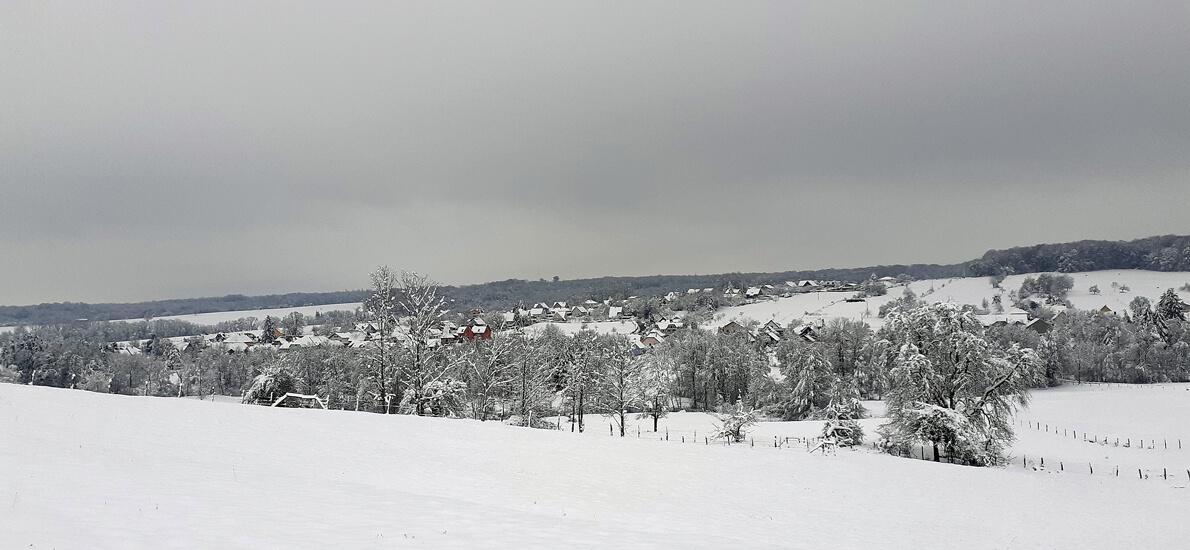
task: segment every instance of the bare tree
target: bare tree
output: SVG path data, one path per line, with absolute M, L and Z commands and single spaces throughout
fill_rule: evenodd
M 671 356 L 665 354 L 655 353 L 644 356 L 638 363 L 640 367 L 642 379 L 641 384 L 643 400 L 642 411 L 637 417 L 641 418 L 651 418 L 654 432 L 658 432 L 658 421 L 668 415 L 677 369 Z
M 632 360 L 627 340 L 621 336 L 609 335 L 595 338 L 591 357 L 599 366 L 593 373 L 597 378 L 597 396 L 596 405 L 601 412 L 616 421 L 622 438 L 625 434 L 626 415 L 629 409 L 640 409 L 646 401 L 644 372 L 639 363 Z
M 403 342 L 403 347 L 400 359 L 400 371 L 405 390 L 401 403 L 402 411 L 419 415 L 444 413 L 443 407 L 454 408 L 462 383 L 453 377 L 451 357 L 443 352 L 434 342 L 447 312 L 445 298 L 440 294 L 438 284 L 428 277 L 414 272 L 402 271 L 396 280 L 399 298 L 396 302 L 396 308 L 402 318 L 399 328 Z
M 397 324 L 399 291 L 397 275 L 387 266 L 379 266 L 371 275 L 373 294 L 364 302 L 364 310 L 367 318 L 376 330 L 365 355 L 364 363 L 368 377 L 367 384 L 378 400 L 384 414 L 390 414 L 394 397 L 391 388 L 394 384 L 396 352 L 393 334 Z
M 533 415 L 553 392 L 550 383 L 552 370 L 548 360 L 548 354 L 542 352 L 539 338 L 532 338 L 519 328 L 506 336 L 516 347 L 512 362 L 513 373 L 514 412 L 525 426 L 533 426 Z
M 506 394 L 517 381 L 517 369 L 518 363 L 515 356 L 518 349 L 517 341 L 510 337 L 501 336 L 488 340 L 477 340 L 466 344 L 463 358 L 459 363 L 461 375 L 466 385 L 466 396 L 470 417 L 484 421 L 488 419 L 492 411 L 495 400 Z

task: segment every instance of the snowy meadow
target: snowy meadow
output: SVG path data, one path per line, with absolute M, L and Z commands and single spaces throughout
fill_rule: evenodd
M 662 421 L 671 431 L 671 440 L 610 437 L 593 422 L 586 433 L 525 429 L 499 423 L 319 410 L 266 408 L 219 402 L 108 395 L 44 387 L 0 385 L 0 463 L 5 514 L 0 515 L 0 546 L 16 548 L 175 548 L 344 547 L 705 548 L 729 545 L 753 548 L 867 547 L 1062 548 L 1180 547 L 1190 534 L 1183 517 L 1187 506 L 1186 481 L 1167 481 L 1022 467 L 973 468 L 891 456 L 859 449 L 827 454 L 807 452 L 799 445 L 773 450 L 770 438 L 812 435 L 816 427 L 806 422 L 763 423 L 755 429 L 756 446 L 675 442 L 673 432 L 711 428 L 707 415 L 679 412 Z M 1033 404 L 1020 418 L 1083 419 L 1077 427 L 1105 433 L 1143 425 L 1149 437 L 1182 433 L 1190 394 L 1187 384 L 1149 387 L 1093 386 L 1035 392 Z M 1162 451 L 1082 446 L 1024 432 L 1014 452 L 1043 452 L 1082 461 L 1093 450 L 1126 466 L 1190 465 L 1190 450 Z M 1104 400 L 1120 405 L 1105 411 Z

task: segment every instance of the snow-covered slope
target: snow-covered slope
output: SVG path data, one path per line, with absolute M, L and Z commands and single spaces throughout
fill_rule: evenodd
M 548 548 L 872 548 L 1179 548 L 1190 535 L 1185 516 L 1187 493 L 1168 484 L 1102 477 L 1040 474 L 1019 469 L 976 469 L 856 452 L 828 456 L 768 447 L 691 445 L 513 428 L 494 423 L 309 410 L 283 410 L 190 400 L 125 397 L 37 387 L 0 385 L 0 547 L 7 548 Z
M 755 320 L 763 323 L 773 319 L 784 325 L 797 318 L 809 324 L 836 318 L 864 320 L 877 329 L 883 321 L 878 316 L 880 306 L 903 295 L 905 286 L 890 287 L 887 295 L 869 298 L 862 302 L 846 302 L 846 298 L 854 297 L 854 292 L 813 292 L 723 309 L 716 313 L 712 326 L 720 326 L 732 320 Z M 1087 310 L 1097 309 L 1105 305 L 1118 312 L 1126 310 L 1128 304 L 1137 296 L 1145 296 L 1155 303 L 1162 293 L 1169 288 L 1177 289 L 1190 282 L 1190 272 L 1159 272 L 1135 270 L 1112 270 L 1070 274 L 1074 281 L 1074 287 L 1067 296 L 1075 308 Z M 1000 289 L 992 288 L 987 277 L 940 279 L 915 281 L 909 285 L 919 298 L 927 301 L 979 305 L 986 299 L 990 303 L 994 295 L 1001 293 L 1005 307 L 1009 306 L 1008 291 L 1019 288 L 1025 278 L 1037 274 L 1021 274 L 1007 277 Z M 1122 293 L 1112 287 L 1112 283 L 1129 286 L 1131 290 Z M 1184 301 L 1190 302 L 1190 292 L 1178 291 Z M 1088 289 L 1096 284 L 1101 292 L 1097 295 L 1091 294 Z

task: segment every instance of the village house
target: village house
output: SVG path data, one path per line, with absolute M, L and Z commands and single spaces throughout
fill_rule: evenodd
M 491 329 L 487 325 L 482 318 L 475 317 L 465 326 L 459 330 L 458 335 L 463 339 L 468 341 L 483 340 L 491 340 L 493 336 Z
M 732 320 L 727 323 L 719 328 L 719 332 L 723 334 L 729 334 L 744 333 L 748 330 L 742 325 L 736 321 Z
M 1041 318 L 1037 318 L 1027 323 L 1024 327 L 1039 334 L 1044 334 L 1050 331 L 1052 327 L 1051 323 Z

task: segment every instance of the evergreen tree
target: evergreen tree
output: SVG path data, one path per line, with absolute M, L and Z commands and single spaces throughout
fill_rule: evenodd
M 815 345 L 795 342 L 778 350 L 778 355 L 788 391 L 784 405 L 784 415 L 786 419 L 801 420 L 824 408 L 829 402 L 831 385 L 835 378 L 833 367 L 823 354 L 821 347 Z
M 261 342 L 270 343 L 276 339 L 276 335 L 278 331 L 278 324 L 276 319 L 271 316 L 266 316 L 262 325 L 262 333 Z
M 823 414 L 826 420 L 822 432 L 823 437 L 834 446 L 843 447 L 857 446 L 863 443 L 863 431 L 858 422 L 864 415 L 864 409 L 860 403 L 858 389 L 854 381 L 840 378 L 834 383 L 831 389 L 829 402 Z
M 1167 320 L 1173 319 L 1180 320 L 1185 320 L 1184 310 L 1183 309 L 1184 305 L 1180 298 L 1174 289 L 1170 288 L 1165 291 L 1160 298 L 1156 307 L 1156 313 L 1159 318 Z

